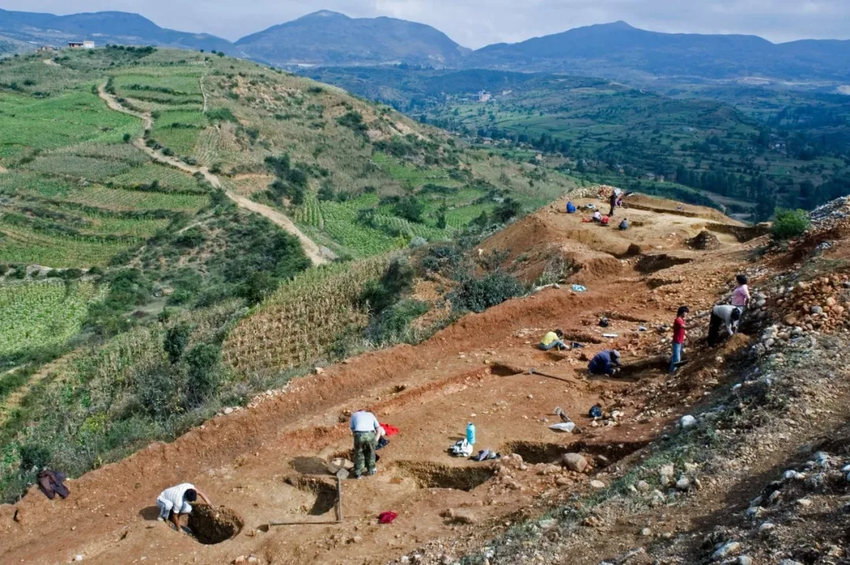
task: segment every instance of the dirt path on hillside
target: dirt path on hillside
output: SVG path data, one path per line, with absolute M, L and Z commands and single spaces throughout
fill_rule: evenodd
M 318 245 L 300 231 L 290 219 L 285 215 L 265 205 L 256 202 L 229 190 L 226 195 L 239 206 L 245 209 L 252 211 L 265 217 L 295 236 L 299 239 L 306 254 L 312 260 L 314 264 L 321 264 L 329 262 Z
M 222 181 L 206 167 L 192 166 L 174 157 L 168 156 L 146 145 L 143 136 L 133 140 L 133 145 L 157 162 L 175 168 L 192 175 L 201 174 L 208 183 L 215 188 L 224 190 L 228 197 L 240 207 L 263 216 L 292 235 L 298 238 L 301 243 L 305 253 L 314 265 L 326 264 L 329 260 L 318 245 L 309 238 L 285 215 L 267 206 L 249 200 L 229 190 L 225 190 Z M 134 111 L 123 106 L 116 98 L 105 90 L 105 83 L 98 86 L 98 94 L 110 109 L 127 114 L 142 120 L 145 133 L 153 129 L 153 119 L 150 113 L 143 113 Z
M 42 61 L 45 62 L 43 63 L 49 66 L 60 67 L 62 66 L 55 61 L 51 59 L 46 59 Z
M 402 346 L 357 357 L 312 376 L 293 381 L 285 390 L 262 395 L 248 408 L 214 418 L 170 444 L 154 444 L 124 460 L 92 472 L 71 483 L 72 499 L 52 502 L 33 490 L 15 507 L 0 507 L 0 562 L 67 562 L 79 553 L 87 563 L 117 563 L 144 558 L 151 563 L 230 563 L 242 555 L 256 554 L 261 563 L 305 565 L 316 563 L 354 564 L 385 563 L 432 540 L 466 536 L 470 529 L 498 526 L 537 501 L 555 502 L 587 488 L 589 476 L 553 471 L 551 465 L 564 450 L 582 451 L 600 466 L 616 462 L 654 438 L 717 383 L 704 367 L 726 351 L 688 351 L 690 363 L 670 382 L 663 362 L 647 364 L 622 379 L 587 378 L 587 359 L 604 348 L 619 348 L 627 365 L 664 355 L 668 346 L 655 331 L 639 331 L 640 324 L 651 329 L 670 322 L 676 307 L 686 301 L 694 312 L 708 309 L 727 288 L 730 275 L 747 266 L 751 244 L 724 243 L 720 250 L 703 252 L 688 250 L 684 242 L 703 228 L 699 223 L 676 216 L 634 211 L 634 219 L 650 224 L 632 231 L 647 247 L 664 246 L 691 260 L 642 275 L 624 262 L 622 272 L 587 276 L 587 293 L 553 288 L 465 317 L 418 346 Z M 154 521 L 154 499 L 163 488 L 184 481 L 194 482 L 220 504 L 241 512 L 246 524 L 240 535 L 220 545 L 205 546 Z M 375 477 L 343 483 L 345 522 L 331 525 L 336 485 L 322 469 L 327 458 L 351 450 L 347 414 L 364 406 L 401 430 L 380 453 L 379 472 Z M 526 462 L 495 477 L 495 465 L 448 457 L 446 449 L 460 437 L 468 421 L 475 421 L 479 438 L 476 448 L 520 453 Z M 562 327 L 570 339 L 586 346 L 563 354 L 538 351 L 534 345 L 547 330 Z M 595 403 L 624 412 L 622 423 L 594 427 L 585 414 Z M 570 216 L 572 234 L 594 252 L 602 229 Z M 582 435 L 559 434 L 549 429 L 558 405 L 584 428 Z M 259 529 L 271 520 L 322 523 L 311 526 Z M 385 510 L 399 513 L 393 526 L 378 526 L 376 516 Z M 649 419 L 637 418 L 650 401 L 658 414 Z M 460 527 L 449 511 L 470 515 Z M 608 328 L 597 327 L 600 315 L 610 319 Z M 665 285 L 654 287 L 649 279 L 665 277 Z M 524 244 L 518 240 L 512 251 L 521 254 Z M 603 330 L 619 337 L 602 338 Z
M 8 173 L 8 168 L 7 170 L 4 166 L 0 165 L 0 174 L 4 174 Z

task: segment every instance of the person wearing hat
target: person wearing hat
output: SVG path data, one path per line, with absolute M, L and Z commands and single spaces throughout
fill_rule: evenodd
M 589 372 L 594 375 L 614 375 L 617 370 L 621 366 L 620 362 L 621 356 L 619 352 L 615 350 L 604 350 L 593 357 L 588 365 Z

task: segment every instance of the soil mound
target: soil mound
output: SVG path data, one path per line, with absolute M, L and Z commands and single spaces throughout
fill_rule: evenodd
M 195 505 L 192 512 L 189 516 L 189 527 L 201 543 L 208 545 L 217 544 L 231 539 L 241 532 L 244 525 L 244 520 L 237 512 L 225 507 L 216 508 L 206 505 Z
M 702 250 L 712 250 L 720 248 L 721 244 L 717 236 L 708 231 L 703 230 L 695 237 L 688 241 L 689 246 L 695 249 Z

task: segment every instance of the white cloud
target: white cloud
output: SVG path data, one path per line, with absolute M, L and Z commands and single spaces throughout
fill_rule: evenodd
M 388 16 L 422 22 L 438 28 L 463 45 L 476 48 L 494 42 L 514 42 L 590 24 L 624 20 L 638 27 L 660 31 L 703 33 L 743 33 L 760 35 L 774 41 L 782 41 L 804 38 L 850 38 L 850 0 L 608 0 L 324 0 L 320 4 L 313 0 L 169 0 L 2 0 L 3 9 L 65 13 L 84 11 L 119 10 L 140 13 L 164 27 L 195 32 L 203 31 L 234 40 L 240 37 L 321 9 L 340 11 L 354 17 Z

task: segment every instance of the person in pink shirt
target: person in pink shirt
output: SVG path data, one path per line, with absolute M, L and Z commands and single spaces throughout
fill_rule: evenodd
M 731 304 L 740 310 L 742 314 L 745 312 L 751 299 L 748 287 L 748 280 L 746 276 L 740 273 L 736 278 L 738 285 L 735 289 L 732 296 Z

